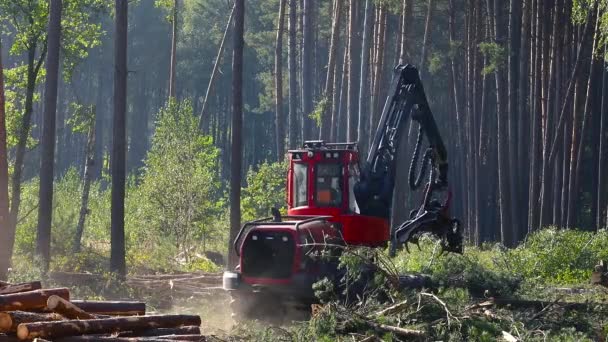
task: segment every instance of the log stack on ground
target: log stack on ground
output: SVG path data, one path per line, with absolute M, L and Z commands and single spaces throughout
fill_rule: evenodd
M 0 341 L 29 341 L 34 340 L 45 341 L 206 341 L 205 336 L 201 335 L 200 329 L 201 319 L 198 315 L 146 315 L 146 306 L 144 302 L 121 301 L 92 301 L 70 300 L 70 293 L 68 288 L 42 289 L 39 281 L 21 284 L 0 283 L 0 291 L 7 291 L 0 295 Z

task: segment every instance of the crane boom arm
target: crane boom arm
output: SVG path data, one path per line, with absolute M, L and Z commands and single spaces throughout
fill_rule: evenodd
M 432 199 L 435 192 L 446 192 L 448 184 L 448 172 L 447 152 L 431 110 L 417 69 L 411 65 L 398 65 L 394 71 L 394 75 L 378 126 L 371 144 L 366 162 L 363 166 L 360 182 L 355 186 L 355 196 L 362 214 L 390 219 L 395 184 L 397 157 L 399 144 L 407 128 L 408 117 L 419 123 L 420 129 L 409 175 L 410 190 L 417 190 L 426 166 L 431 166 L 430 178 L 427 184 L 423 203 L 420 208 L 411 215 L 410 219 L 393 231 L 392 237 L 393 247 L 413 241 L 419 233 L 429 232 L 440 237 L 444 243 L 444 249 L 457 252 L 462 250 L 462 241 L 459 224 L 448 216 L 449 197 L 443 204 Z M 414 177 L 415 169 L 423 136 L 427 138 L 429 146 L 424 155 L 420 175 Z

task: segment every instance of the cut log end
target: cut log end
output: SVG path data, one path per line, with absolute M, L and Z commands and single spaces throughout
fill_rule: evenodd
M 30 335 L 30 332 L 27 326 L 28 325 L 20 324 L 17 328 L 17 336 L 20 340 L 24 340 L 31 339 L 37 337 L 37 336 Z
M 9 332 L 12 325 L 13 324 L 11 316 L 7 313 L 1 312 L 0 315 L 0 332 Z

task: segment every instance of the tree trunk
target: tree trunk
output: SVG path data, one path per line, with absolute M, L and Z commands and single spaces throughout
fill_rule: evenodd
M 432 17 L 434 9 L 435 4 L 434 0 L 427 0 L 427 13 L 425 23 L 424 33 L 422 45 L 421 55 L 419 69 L 421 77 L 426 73 L 426 63 L 428 51 L 430 46 L 431 36 L 431 29 Z
M 289 27 L 288 56 L 289 82 L 289 148 L 297 148 L 297 140 L 298 130 L 297 126 L 298 122 L 297 117 L 297 69 L 296 58 L 297 50 L 296 43 L 297 37 L 296 26 L 297 16 L 296 0 L 289 0 Z
M 275 140 L 276 138 L 275 144 L 277 159 L 279 162 L 283 161 L 283 156 L 285 152 L 284 125 L 283 102 L 283 55 L 283 37 L 284 17 L 286 2 L 286 0 L 280 0 L 279 7 L 275 52 L 275 109 L 276 113 L 275 122 Z
M 590 71 L 587 80 L 587 84 L 580 137 L 577 149 L 576 154 L 572 159 L 573 168 L 570 169 L 574 171 L 570 178 L 569 205 L 569 212 L 568 219 L 569 227 L 574 227 L 578 222 L 574 208 L 582 208 L 581 204 L 574 206 L 578 198 L 580 185 L 581 169 L 584 140 L 588 135 L 591 116 L 593 115 L 591 111 L 591 102 L 593 95 L 593 76 L 598 74 L 600 65 L 594 54 L 600 42 L 600 34 L 601 14 L 598 10 L 596 17 L 595 22 L 594 40 L 592 46 L 590 60 Z
M 37 253 L 40 258 L 41 265 L 44 272 L 48 271 L 50 262 L 51 231 L 53 204 L 54 157 L 55 145 L 55 123 L 57 100 L 57 89 L 59 66 L 59 58 L 61 27 L 61 20 L 62 4 L 61 0 L 52 0 L 50 4 L 50 10 L 48 26 L 48 42 L 47 40 L 48 51 L 46 67 L 47 69 L 45 91 L 45 108 L 41 141 L 40 181 L 39 196 L 37 242 Z
M 13 311 L 9 312 L 0 312 L 0 333 L 16 333 L 18 325 L 24 323 L 38 322 L 55 321 L 60 321 L 64 319 L 63 316 L 56 313 L 36 313 L 21 311 Z
M 19 130 L 18 140 L 15 153 L 15 161 L 13 167 L 13 172 L 11 182 L 11 188 L 9 222 L 10 223 L 8 240 L 10 245 L 7 254 L 12 255 L 15 234 L 21 199 L 21 182 L 24 163 L 27 144 L 30 134 L 31 124 L 31 118 L 33 110 L 33 101 L 37 78 L 41 66 L 45 58 L 46 52 L 46 44 L 37 61 L 35 57 L 38 42 L 35 38 L 29 41 L 26 88 L 24 112 Z
M 403 0 L 402 9 L 401 37 L 401 47 L 399 57 L 399 64 L 406 64 L 410 58 L 409 46 L 411 37 L 411 27 L 413 19 L 413 0 Z
M 22 310 L 26 311 L 41 310 L 45 308 L 49 297 L 53 295 L 57 295 L 64 299 L 69 300 L 69 290 L 66 288 L 58 288 L 54 289 L 47 289 L 4 295 L 0 295 L 0 311 L 9 311 Z
M 172 31 L 171 50 L 170 65 L 169 88 L 169 98 L 175 98 L 176 96 L 175 82 L 176 76 L 176 46 L 178 31 L 177 25 L 178 17 L 178 0 L 174 0 L 172 12 Z
M 201 109 L 200 113 L 199 122 L 199 129 L 202 130 L 208 101 L 209 97 L 214 85 L 222 58 L 224 50 L 226 38 L 232 23 L 234 15 L 234 7 L 233 7 L 230 14 L 228 21 L 225 28 L 224 32 L 218 51 L 214 64 L 210 79 L 207 88 Z M 215 138 L 214 141 L 218 141 Z
M 111 222 L 111 254 L 110 269 L 123 279 L 126 274 L 124 221 L 125 199 L 126 164 L 126 111 L 127 89 L 127 35 L 128 1 L 116 0 L 115 4 L 116 16 L 115 59 L 114 88 L 114 107 L 113 130 L 112 163 Z
M 10 267 L 12 255 L 11 255 L 15 232 L 11 228 L 9 217 L 8 176 L 7 134 L 6 127 L 5 96 L 2 57 L 1 58 L 2 49 L 2 45 L 0 40 L 0 281 L 8 280 L 8 271 Z
M 608 205 L 607 207 L 608 197 L 606 194 L 607 189 L 606 170 L 607 167 L 606 162 L 606 153 L 608 141 L 608 62 L 605 61 L 603 70 L 602 89 L 600 128 L 600 138 L 598 152 L 598 179 L 597 198 L 598 202 L 597 207 L 598 208 L 596 222 L 597 229 L 605 228 L 608 224 L 608 221 L 606 221 L 608 213 Z M 606 54 L 606 46 L 603 53 Z
M 241 210 L 240 206 L 242 171 L 242 132 L 243 110 L 243 56 L 244 34 L 244 22 L 245 0 L 235 0 L 234 42 L 232 68 L 232 130 L 230 168 L 230 221 L 229 256 L 228 261 L 229 269 L 233 269 L 237 264 L 237 257 L 232 246 L 232 244 L 241 226 Z
M 110 318 L 90 320 L 78 320 L 25 323 L 18 326 L 17 336 L 23 340 L 29 339 L 51 337 L 55 338 L 67 336 L 71 336 L 89 334 L 112 333 L 124 331 L 145 330 L 151 328 L 172 328 L 182 326 L 197 326 L 201 324 L 201 320 L 199 316 L 195 315 L 156 315 L 154 316 L 147 316 L 116 318 Z
M 334 0 L 334 12 L 332 24 L 331 38 L 328 61 L 327 68 L 327 74 L 324 95 L 326 104 L 322 113 L 320 132 L 320 139 L 322 140 L 329 141 L 331 137 L 331 120 L 333 108 L 334 81 L 336 61 L 338 52 L 338 45 L 340 30 L 341 12 L 343 0 Z
M 358 117 L 357 136 L 356 138 L 364 152 L 367 145 L 362 143 L 367 140 L 363 138 L 368 128 L 366 124 L 369 120 L 369 105 L 366 99 L 369 98 L 369 79 L 368 77 L 371 63 L 370 56 L 370 45 L 372 37 L 373 17 L 373 4 L 372 0 L 366 0 L 365 7 L 364 25 L 361 54 L 361 62 L 358 107 Z
M 357 138 L 357 131 L 358 123 L 356 95 L 356 68 L 358 64 L 357 58 L 358 46 L 355 45 L 357 41 L 356 35 L 357 25 L 357 13 L 359 0 L 350 0 L 348 35 L 348 65 L 347 88 L 346 113 L 347 119 L 346 142 L 355 142 Z
M 496 86 L 496 103 L 498 152 L 498 177 L 499 193 L 501 241 L 505 246 L 512 246 L 514 243 L 513 227 L 511 223 L 512 213 L 511 209 L 509 159 L 508 130 L 508 114 L 505 110 L 506 102 L 504 70 L 499 67 L 495 70 Z M 503 15 L 502 6 L 502 2 L 498 0 L 494 0 L 494 21 L 495 41 L 498 46 L 505 46 L 505 40 L 502 22 Z
M 93 319 L 98 318 L 94 315 L 86 312 L 72 303 L 56 295 L 52 295 L 47 299 L 47 303 L 46 308 L 52 312 L 55 312 L 68 319 Z
M 33 282 L 24 283 L 16 284 L 11 284 L 4 286 L 0 287 L 0 295 L 2 295 L 18 293 L 26 292 L 41 289 L 41 285 L 40 281 L 35 281 Z
M 521 31 L 521 13 L 522 0 L 510 0 L 509 13 L 508 58 L 508 75 L 507 80 L 508 84 L 507 99 L 509 156 L 509 164 L 511 221 L 514 238 L 514 242 L 518 242 L 524 235 L 520 230 L 521 225 L 519 211 L 519 202 L 518 197 L 520 186 L 520 177 L 518 177 L 519 169 L 518 165 L 520 158 L 517 153 L 519 148 L 519 142 L 517 134 L 518 129 L 521 119 L 518 109 L 517 103 L 519 87 L 519 67 Z
M 73 300 L 70 302 L 79 308 L 88 313 L 104 315 L 119 316 L 140 316 L 146 314 L 146 304 L 142 302 L 116 301 L 105 301 Z
M 302 61 L 302 141 L 306 141 L 312 137 L 312 119 L 309 117 L 313 110 L 313 87 L 314 83 L 313 64 L 314 33 L 313 22 L 313 12 L 314 0 L 304 0 L 303 17 L 303 32 Z
M 73 247 L 73 252 L 77 253 L 81 251 L 81 245 L 86 217 L 89 212 L 88 206 L 90 189 L 92 178 L 91 170 L 95 162 L 94 157 L 95 135 L 95 119 L 97 115 L 96 110 L 94 110 L 94 117 L 91 122 L 87 136 L 87 141 L 85 151 L 85 163 L 83 175 L 83 186 L 81 198 L 81 204 L 78 222 L 77 224 Z

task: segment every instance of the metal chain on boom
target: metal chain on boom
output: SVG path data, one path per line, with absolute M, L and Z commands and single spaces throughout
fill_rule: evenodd
M 433 160 L 433 150 L 429 148 L 425 151 L 422 161 L 420 169 L 416 176 L 416 170 L 422 144 L 424 133 L 423 128 L 420 124 L 417 139 L 413 155 L 411 161 L 409 169 L 409 185 L 411 190 L 417 190 L 421 186 L 423 178 L 428 166 L 431 165 L 431 173 L 433 170 L 432 166 Z

